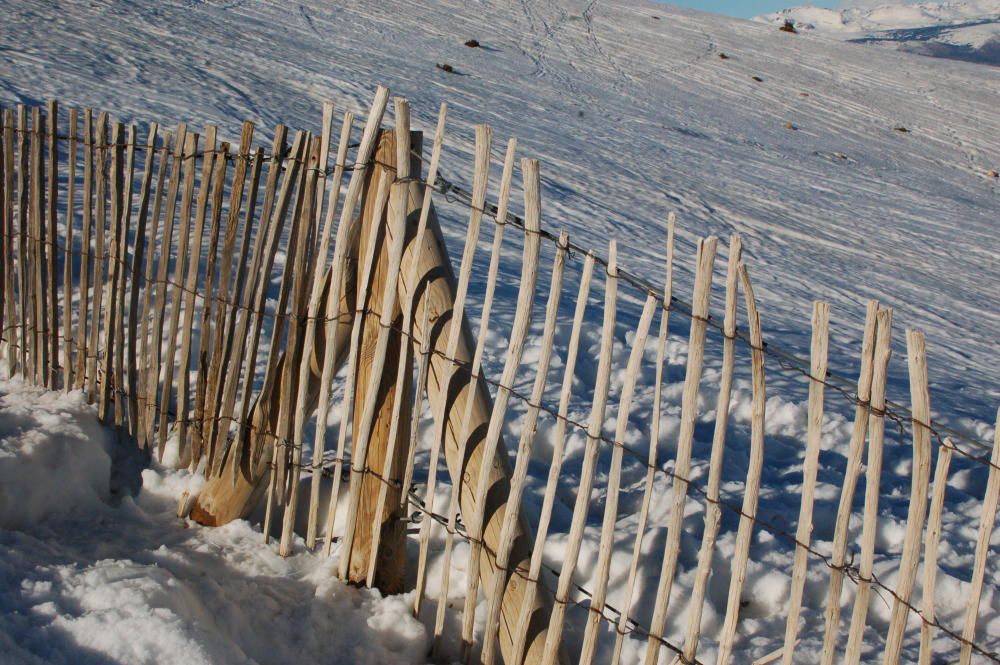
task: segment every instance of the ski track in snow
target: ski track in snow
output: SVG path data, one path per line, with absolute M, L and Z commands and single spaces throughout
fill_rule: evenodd
M 807 356 L 811 299 L 832 303 L 831 371 L 854 377 L 866 299 L 876 297 L 896 310 L 889 400 L 908 403 L 904 328 L 917 327 L 927 333 L 934 417 L 989 443 L 1000 392 L 998 182 L 983 174 L 1000 160 L 1000 84 L 996 69 L 778 32 L 769 26 L 639 2 L 559 0 L 329 3 L 103 2 L 52 7 L 39 0 L 6 5 L 5 28 L 0 34 L 0 104 L 38 103 L 55 96 L 61 103 L 107 109 L 124 122 L 217 123 L 223 139 L 237 137 L 242 119 L 258 122 L 258 142 L 268 146 L 274 123 L 316 131 L 324 98 L 363 115 L 378 82 L 412 101 L 415 127 L 430 131 L 440 101 L 449 102 L 449 125 L 441 171 L 459 184 L 471 181 L 472 125 L 488 121 L 496 130 L 491 199 L 495 199 L 505 140 L 517 136 L 521 154 L 542 160 L 543 224 L 605 254 L 607 238 L 618 238 L 620 263 L 655 284 L 661 282 L 666 213 L 675 209 L 679 225 L 675 295 L 690 298 L 695 240 L 702 235 L 740 233 L 760 304 L 765 339 Z M 24 604 L 34 597 L 19 584 L 43 579 L 67 560 L 80 571 L 108 559 L 152 564 L 141 539 L 104 554 L 96 544 L 141 521 L 149 539 L 164 538 L 170 557 L 210 540 L 223 551 L 231 531 L 251 541 L 249 524 L 182 534 L 162 505 L 156 517 L 139 520 L 126 497 L 117 510 L 99 506 L 88 513 L 88 526 L 64 518 L 19 532 L 0 532 L 13 559 L 0 577 L 0 597 Z M 768 360 L 768 440 L 759 516 L 795 531 L 806 423 L 806 383 Z M 742 663 L 780 646 L 792 551 L 786 542 L 760 530 L 755 537 L 735 657 Z M 959 627 L 986 472 L 982 467 L 954 458 L 940 560 L 937 614 L 948 626 Z M 888 427 L 876 574 L 894 580 L 908 501 L 910 440 Z M 818 549 L 829 550 L 853 408 L 829 391 L 813 538 Z M 723 485 L 724 499 L 739 502 L 749 449 L 749 357 L 741 347 Z M 498 377 L 516 299 L 519 241 L 508 233 L 484 370 Z M 658 475 L 633 616 L 648 624 L 665 535 L 669 485 Z M 711 662 L 724 608 L 737 518 L 725 511 L 703 626 L 701 657 Z M 624 587 L 644 469 L 626 464 L 609 601 L 614 606 Z M 704 506 L 690 500 L 667 637 L 680 641 L 701 533 Z M 676 438 L 688 321 L 674 314 L 659 459 L 670 460 Z M 721 343 L 710 334 L 694 454 L 693 481 L 706 482 Z M 586 420 L 600 334 L 600 283 L 591 294 L 570 416 Z M 571 431 L 547 562 L 559 563 L 583 453 L 582 433 Z M 629 343 L 642 304 L 641 294 L 626 290 L 621 302 L 606 431 L 611 432 Z M 801 657 L 805 663 L 820 647 L 827 569 L 813 562 L 807 579 Z M 322 576 L 330 567 L 316 556 L 295 557 L 285 564 L 255 540 L 241 556 L 264 557 L 281 571 L 267 586 L 271 611 L 283 616 L 281 574 Z M 596 562 L 609 452 L 603 451 L 577 580 L 586 585 Z M 281 636 L 235 621 L 218 626 L 226 641 L 214 662 L 231 662 Z M 649 342 L 627 443 L 644 451 L 652 408 L 654 341 Z M 536 522 L 551 448 L 552 422 L 542 418 L 525 506 L 528 519 Z M 994 564 L 988 572 L 979 637 L 990 648 L 1000 647 L 1000 572 Z M 460 253 L 467 209 L 436 201 L 452 257 Z M 138 504 L 175 491 L 176 475 L 149 470 Z M 888 608 L 878 596 L 872 600 L 868 645 L 876 645 L 888 622 Z M 530 386 L 542 322 L 536 320 L 518 382 Z M 566 287 L 558 350 L 565 350 L 575 289 Z M 47 553 L 58 529 L 81 541 L 71 553 Z M 449 574 L 456 601 L 464 586 L 464 544 Z M 555 403 L 564 359 L 556 355 L 545 401 Z M 504 437 L 516 442 L 524 405 L 514 402 Z M 721 316 L 723 255 L 718 265 L 712 312 Z M 484 275 L 491 230 L 485 230 L 474 269 Z M 196 585 L 190 591 L 215 611 L 226 606 Z M 0 623 L 0 639 L 30 629 Z M 626 657 L 639 658 L 643 643 L 629 639 Z M 582 262 L 571 261 L 565 282 L 572 284 Z M 483 287 L 473 285 L 473 325 Z M 198 641 L 200 633 L 178 629 L 178 639 Z M 461 76 L 437 71 L 435 63 L 450 63 Z M 909 638 L 903 660 L 915 660 L 915 642 Z M 542 278 L 550 269 L 551 247 L 545 247 Z M 87 536 L 94 513 L 106 522 Z M 863 479 L 854 500 L 856 511 L 863 505 Z M 469 37 L 481 41 L 482 50 L 462 46 Z M 860 531 L 860 513 L 852 523 L 852 543 Z M 222 570 L 237 564 L 223 552 Z

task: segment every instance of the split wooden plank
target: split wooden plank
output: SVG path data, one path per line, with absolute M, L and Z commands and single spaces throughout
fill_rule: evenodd
M 887 665 L 896 665 L 899 661 L 910 601 L 920 562 L 920 549 L 926 515 L 931 468 L 930 406 L 926 346 L 923 333 L 915 330 L 907 330 L 907 341 L 913 437 L 913 460 L 911 470 L 911 491 L 899 573 L 884 653 L 883 662 Z
M 316 545 L 323 458 L 325 447 L 325 433 L 327 413 L 329 404 L 329 389 L 325 383 L 320 387 L 319 399 L 321 408 L 316 411 L 317 422 L 316 426 L 317 434 L 314 439 L 311 472 L 309 509 L 307 520 L 306 547 L 312 551 Z M 344 115 L 326 212 L 326 218 L 321 242 L 329 243 L 339 201 L 354 118 L 354 114 L 348 111 Z M 309 327 L 307 331 L 307 345 L 311 345 L 314 351 L 316 344 L 315 339 L 320 322 L 318 317 L 323 301 L 322 285 L 327 283 L 325 263 L 321 266 L 320 257 L 324 261 L 329 248 L 322 245 L 317 257 L 314 281 L 321 286 L 319 292 L 314 292 L 315 300 L 311 298 L 309 308 Z M 348 224 L 340 224 L 334 239 L 334 253 L 329 271 L 331 275 L 330 284 L 342 281 L 337 278 L 344 270 L 345 248 L 349 231 Z M 321 438 L 318 433 L 321 428 L 324 432 Z M 335 356 L 337 350 L 331 349 Z M 312 359 L 313 353 L 308 357 Z
M 408 455 L 403 477 L 399 500 L 399 510 L 401 514 L 406 515 L 408 505 L 411 501 L 409 495 L 412 484 L 416 450 L 418 446 L 419 424 L 423 409 L 422 397 L 426 391 L 430 351 L 430 334 L 420 338 L 419 357 L 409 427 Z M 425 300 L 422 310 L 421 330 L 428 330 L 429 314 L 429 300 Z M 411 339 L 415 340 L 411 333 Z
M 90 270 L 93 263 L 93 253 L 91 241 L 93 233 L 93 195 L 94 185 L 93 180 L 94 146 L 93 116 L 91 108 L 85 108 L 84 113 L 84 164 L 82 214 L 81 259 L 76 352 L 75 381 L 74 387 L 79 390 L 87 386 L 86 375 L 89 349 L 88 342 L 88 322 L 90 291 Z
M 859 578 L 843 665 L 857 665 L 860 660 L 860 653 L 868 611 L 874 561 L 874 554 L 877 525 L 880 479 L 883 453 L 885 394 L 888 366 L 891 353 L 891 333 L 892 309 L 881 309 L 877 315 L 876 328 L 876 343 L 869 426 L 868 466 L 866 476 L 865 508 L 863 519 Z
M 721 523 L 722 510 L 719 502 L 734 371 L 739 269 L 742 255 L 742 245 L 740 236 L 731 236 L 727 263 L 722 370 L 716 408 L 716 417 L 709 466 L 709 475 L 706 492 L 705 524 L 698 556 L 698 565 L 692 587 L 688 624 L 681 656 L 689 662 L 695 662 L 701 630 L 701 622 L 709 582 L 712 572 L 712 563 L 715 546 Z
M 195 299 L 199 277 L 202 272 L 201 262 L 203 238 L 209 198 L 217 169 L 224 169 L 226 162 L 223 155 L 228 149 L 228 144 L 224 143 L 217 147 L 216 142 L 217 128 L 210 125 L 206 130 L 201 176 L 195 206 L 195 221 L 189 237 L 187 224 L 182 224 L 181 245 L 187 241 L 190 250 L 183 246 L 179 251 L 179 255 L 188 255 L 187 270 L 183 288 L 175 290 L 176 302 L 180 304 L 180 296 L 184 297 L 183 313 L 176 398 L 178 453 L 182 461 L 190 456 L 191 465 L 195 463 L 196 454 L 194 442 L 188 447 L 188 426 L 190 421 L 188 403 L 189 398 L 191 342 L 194 325 Z M 168 349 L 167 377 L 172 377 L 177 333 L 174 323 L 180 320 L 181 312 L 179 308 L 171 317 L 171 334 Z M 179 270 L 178 278 L 184 272 Z
M 513 387 L 518 373 L 527 333 L 531 323 L 538 272 L 540 241 L 541 207 L 539 161 L 534 159 L 521 159 L 521 169 L 523 181 L 525 215 L 521 273 L 515 316 L 500 383 L 497 389 L 484 445 L 486 459 L 493 459 L 499 453 L 506 456 L 506 451 L 500 448 L 501 433 Z M 463 647 L 466 663 L 471 660 L 472 637 L 480 576 L 481 557 L 486 526 L 489 521 L 497 521 L 501 534 L 503 521 L 508 519 L 506 515 L 512 512 L 509 530 L 513 529 L 517 519 L 516 507 L 505 506 L 503 517 L 499 517 L 498 506 L 493 506 L 495 513 L 489 514 L 486 498 L 491 488 L 489 467 L 480 467 L 475 493 L 476 509 L 465 522 L 471 539 L 470 568 L 467 577 L 467 591 L 463 613 Z M 494 579 L 504 576 L 506 564 L 502 567 L 495 561 Z M 511 484 L 512 492 L 517 481 L 515 476 Z M 514 537 L 512 531 L 508 536 L 508 541 Z
M 40 108 L 34 107 L 32 111 L 31 136 L 30 195 L 31 200 L 29 217 L 31 226 L 32 250 L 33 263 L 32 267 L 34 304 L 34 348 L 35 352 L 34 379 L 37 385 L 46 386 L 50 376 L 49 341 L 51 324 L 48 318 L 48 280 L 47 257 L 52 253 L 46 251 L 47 247 L 45 216 L 44 163 L 44 122 Z
M 681 404 L 681 421 L 674 469 L 672 502 L 667 534 L 645 659 L 646 665 L 654 665 L 657 661 L 666 621 L 670 595 L 680 549 L 680 538 L 689 481 L 695 422 L 697 418 L 699 388 L 702 374 L 704 347 L 717 238 L 710 236 L 699 243 L 688 348 L 688 359 Z
M 191 466 L 196 469 L 203 454 L 204 436 L 204 407 L 209 357 L 213 342 L 213 337 L 220 334 L 212 329 L 212 315 L 213 307 L 224 308 L 224 303 L 218 299 L 218 291 L 215 282 L 223 204 L 226 190 L 227 169 L 230 159 L 229 150 L 230 144 L 223 142 L 217 152 L 211 194 L 211 207 L 207 255 L 203 281 L 202 304 L 198 326 L 198 349 L 197 354 L 192 350 L 189 343 L 188 353 L 194 357 L 196 370 L 195 393 L 192 422 L 195 426 L 190 429 L 191 441 Z M 207 464 L 205 468 L 210 471 L 212 464 Z M 192 312 L 195 305 L 192 301 Z
M 935 594 L 938 554 L 950 462 L 953 454 L 954 445 L 947 437 L 938 449 L 938 457 L 934 477 L 932 498 L 929 512 L 925 543 L 924 570 L 921 609 L 921 634 L 918 665 L 932 665 L 932 649 L 935 630 Z
M 141 322 L 139 334 L 141 371 L 139 377 L 139 397 L 136 401 L 138 410 L 137 417 L 138 437 L 140 448 L 146 448 L 149 442 L 149 416 L 152 411 L 149 407 L 150 395 L 149 385 L 151 381 L 155 385 L 156 377 L 150 377 L 154 356 L 158 356 L 159 347 L 150 347 L 151 304 L 153 294 L 157 286 L 154 274 L 154 262 L 159 248 L 160 254 L 159 266 L 169 259 L 169 240 L 166 235 L 157 242 L 163 202 L 166 172 L 172 151 L 174 136 L 173 132 L 167 131 L 164 138 L 160 163 L 157 174 L 157 185 L 153 208 L 152 221 L 149 232 L 149 247 L 143 279 L 143 296 Z
M 543 558 L 544 546 L 550 524 L 557 489 L 560 481 L 566 437 L 565 432 L 583 321 L 586 310 L 595 261 L 594 253 L 587 253 L 580 276 L 573 321 L 564 366 L 555 430 L 553 436 L 553 449 L 542 507 L 533 548 L 531 554 L 526 588 L 519 608 L 515 615 L 517 620 L 509 662 L 520 665 L 524 658 L 529 629 L 529 625 L 536 599 Z
M 812 518 L 821 444 L 824 409 L 824 397 L 828 360 L 829 332 L 829 304 L 821 301 L 815 301 L 813 305 L 812 322 L 811 364 L 809 382 L 807 439 L 803 467 L 803 480 L 799 516 L 797 526 L 790 595 L 787 613 L 782 659 L 783 665 L 791 665 L 798 633 L 798 621 L 801 610 L 813 524 Z
M 854 422 L 848 450 L 848 458 L 837 513 L 831 557 L 831 575 L 826 605 L 824 636 L 821 665 L 832 665 L 835 658 L 841 611 L 841 597 L 844 579 L 843 567 L 846 557 L 848 530 L 855 490 L 860 473 L 868 427 L 874 364 L 875 334 L 879 305 L 877 300 L 870 300 L 867 304 L 866 318 L 863 335 L 860 370 L 858 379 Z
M 236 302 L 230 300 L 230 295 L 242 273 L 238 270 L 234 281 L 233 262 L 237 237 L 240 230 L 240 216 L 247 173 L 250 167 L 254 123 L 246 121 L 242 125 L 241 134 L 229 196 L 229 205 L 221 261 L 219 268 L 218 307 L 216 313 L 211 350 L 203 353 L 203 360 L 199 367 L 206 367 L 205 390 L 201 400 L 196 399 L 196 414 L 201 413 L 201 429 L 207 450 L 206 476 L 215 473 L 218 466 L 215 431 L 223 426 L 228 432 L 228 421 L 224 424 L 218 419 L 221 387 L 223 381 L 223 363 L 233 342 L 230 337 L 233 329 L 226 323 L 235 321 Z M 256 180 L 251 187 L 251 196 L 256 197 Z M 247 257 L 244 253 L 239 263 L 244 267 Z M 253 202 L 248 198 L 247 206 L 253 207 Z M 247 228 L 251 219 L 247 219 Z M 243 245 L 245 253 L 246 241 Z M 256 172 L 259 177 L 259 167 Z
M 591 665 L 598 640 L 598 627 L 604 611 L 613 549 L 623 462 L 625 438 L 635 385 L 645 350 L 645 343 L 655 310 L 656 298 L 651 292 L 647 297 L 646 303 L 634 336 L 632 349 L 625 372 L 616 423 L 616 429 L 607 489 L 597 565 L 591 585 L 592 593 L 590 606 L 588 611 L 580 660 L 581 665 Z
M 4 277 L 5 281 L 4 296 L 5 324 L 0 328 L 0 332 L 6 339 L 6 355 L 9 376 L 15 376 L 20 348 L 23 348 L 23 341 L 19 342 L 18 309 L 19 286 L 15 279 L 15 269 L 24 259 L 14 259 L 17 248 L 14 219 L 15 181 L 14 139 L 15 135 L 14 112 L 10 109 L 5 109 L 2 114 L 3 126 L 3 227 L 2 231 L 6 241 L 4 256 Z
M 158 126 L 154 121 L 147 129 L 146 146 L 139 200 L 139 210 L 134 241 L 134 250 L 131 266 L 131 283 L 128 312 L 129 323 L 128 348 L 128 393 L 127 400 L 129 431 L 134 437 L 140 437 L 139 408 L 143 393 L 139 389 L 139 369 L 145 358 L 145 350 L 139 355 L 137 337 L 139 330 L 143 331 L 143 347 L 145 347 L 146 317 L 146 308 L 139 309 L 140 288 L 148 295 L 150 288 L 149 278 L 150 268 L 143 275 L 141 266 L 146 262 L 147 230 L 149 218 L 154 164 L 157 150 L 156 145 Z M 155 228 L 148 241 L 150 258 L 155 253 Z M 144 447 L 144 439 L 139 438 L 139 445 Z M 166 161 L 165 153 L 160 164 Z
M 19 240 L 18 244 L 19 270 L 18 275 L 20 303 L 20 363 L 22 376 L 27 379 L 34 376 L 34 329 L 33 325 L 29 336 L 29 321 L 34 317 L 34 308 L 32 298 L 33 277 L 30 273 L 31 260 L 29 256 L 30 249 L 28 240 L 31 235 L 29 224 L 30 194 L 28 185 L 29 177 L 29 131 L 26 106 L 19 104 L 17 110 L 18 162 L 17 174 L 18 178 L 18 204 Z
M 127 285 L 131 269 L 128 250 L 131 227 L 135 148 L 137 144 L 137 134 L 135 125 L 130 125 L 125 138 L 125 161 L 123 189 L 121 193 L 121 236 L 116 255 L 117 261 L 118 284 L 115 290 L 116 298 L 116 310 L 113 325 L 115 336 L 114 348 L 115 352 L 113 365 L 114 371 L 114 387 L 116 395 L 114 402 L 116 427 L 122 427 L 126 416 L 126 401 L 131 399 L 125 377 L 125 330 L 127 326 L 126 294 L 128 289 Z
M 107 305 L 104 312 L 104 352 L 100 360 L 100 389 L 98 397 L 98 417 L 104 424 L 110 424 L 109 413 L 114 389 L 118 387 L 114 380 L 114 372 L 115 344 L 117 336 L 118 294 L 121 274 L 120 247 L 126 243 L 122 236 L 123 224 L 124 146 L 124 124 L 115 122 L 112 130 L 110 174 L 111 226 L 107 249 L 108 262 Z
M 494 662 L 499 633 L 500 617 L 503 589 L 510 575 L 526 573 L 509 570 L 510 555 L 531 457 L 538 419 L 553 351 L 563 276 L 569 242 L 568 234 L 563 230 L 558 239 L 551 275 L 549 293 L 534 384 L 517 452 L 515 468 L 500 537 L 500 544 L 495 557 L 498 574 L 494 575 L 491 590 L 487 590 L 488 605 L 486 627 L 483 639 L 482 662 L 490 663 Z
M 472 203 L 452 313 L 445 356 L 448 361 L 445 365 L 441 384 L 446 396 L 451 393 L 451 386 L 456 366 L 454 362 L 462 336 L 465 303 L 472 270 L 472 261 L 475 253 L 487 191 L 492 130 L 488 125 L 477 125 L 475 150 Z M 434 512 L 437 470 L 447 419 L 448 401 L 445 397 L 440 404 L 432 441 L 424 507 L 429 514 Z M 421 523 L 416 588 L 414 599 L 414 613 L 419 617 L 426 581 L 426 567 L 431 519 L 424 519 Z M 459 436 L 460 451 L 464 444 Z M 415 260 L 411 265 L 420 265 Z M 453 478 L 461 477 L 459 472 Z
M 64 390 L 69 391 L 73 386 L 73 328 L 72 301 L 75 254 L 74 249 L 74 232 L 76 204 L 75 200 L 76 186 L 79 117 L 77 108 L 71 108 L 69 112 L 67 142 L 67 161 L 68 169 L 66 190 L 65 241 L 63 263 L 63 350 L 62 362 Z
M 397 456 L 396 443 L 405 437 L 410 445 L 409 451 L 404 451 L 403 490 L 398 497 L 394 495 L 399 515 L 405 515 L 406 493 L 409 487 L 407 479 L 412 479 L 412 466 L 415 450 L 415 439 L 421 403 L 422 386 L 426 373 L 426 361 L 423 361 L 424 370 L 418 377 L 418 390 L 416 399 L 395 399 L 392 406 L 387 448 L 382 470 L 382 479 L 393 477 L 393 465 Z M 403 338 L 394 386 L 404 386 L 409 379 L 412 368 L 411 347 L 416 347 L 416 341 L 412 339 L 413 299 L 400 303 L 403 316 L 401 329 L 404 335 L 409 335 L 410 339 Z M 432 152 L 428 182 L 435 180 L 442 143 L 446 106 L 442 105 Z M 425 234 L 431 194 L 424 190 L 418 221 L 413 237 L 419 239 Z M 375 504 L 374 516 L 381 516 L 385 513 L 390 487 L 389 483 L 381 482 Z M 370 539 L 372 552 L 379 552 L 383 528 L 381 519 L 374 519 L 372 523 Z M 369 587 L 374 584 L 378 557 L 371 556 L 366 581 Z M 406 421 L 402 420 L 403 404 L 408 402 L 415 413 Z M 390 208 L 401 206 L 403 202 L 390 199 Z M 419 261 L 419 256 L 417 261 L 411 264 L 410 279 L 414 279 L 414 269 Z M 417 245 L 418 252 L 423 245 Z M 428 312 L 425 305 L 424 316 Z M 408 425 L 413 429 L 407 430 Z
M 485 350 L 498 272 L 512 180 L 517 141 L 511 140 L 508 144 L 503 169 L 498 204 L 497 224 L 495 225 L 489 266 L 472 364 L 469 371 L 470 379 L 469 391 L 474 391 L 481 378 L 482 357 Z M 452 479 L 445 540 L 442 571 L 450 571 L 459 511 L 459 499 L 461 483 L 456 479 Z M 450 585 L 450 576 L 443 573 L 439 586 L 439 595 L 435 618 L 433 654 L 439 654 Z M 464 412 L 461 428 L 459 458 L 464 459 L 468 442 L 474 401 L 468 400 Z
M 56 273 L 58 249 L 58 207 L 59 189 L 58 166 L 58 102 L 53 99 L 48 102 L 47 120 L 48 124 L 47 137 L 47 206 L 46 219 L 48 226 L 47 232 L 46 263 L 47 302 L 48 306 L 46 315 L 49 347 L 48 355 L 50 360 L 46 368 L 45 385 L 51 389 L 56 389 L 59 373 L 60 325 Z
M 86 374 L 88 403 L 93 403 L 98 397 L 98 364 L 102 350 L 101 339 L 101 317 L 104 305 L 106 240 L 108 183 L 107 163 L 108 147 L 108 114 L 102 111 L 98 116 L 94 140 L 96 153 L 95 176 L 95 240 L 92 309 L 90 334 Z
M 753 289 L 745 265 L 740 265 L 740 276 L 746 302 L 750 336 L 752 367 L 751 446 L 740 519 L 735 544 L 726 612 L 719 643 L 718 665 L 727 665 L 731 654 L 742 598 L 742 591 L 746 576 L 753 526 L 756 515 L 762 470 L 764 461 L 766 389 L 764 369 L 764 351 L 760 320 Z
M 614 339 L 618 282 L 617 251 L 616 240 L 610 240 L 607 265 L 602 333 L 597 372 L 592 401 L 591 413 L 587 429 L 584 458 L 564 557 L 558 580 L 556 592 L 541 661 L 542 665 L 554 665 L 557 661 L 562 640 L 566 609 L 582 542 L 597 463 L 608 394 Z M 527 655 L 526 662 L 533 662 Z
M 998 409 L 993 450 L 991 454 L 987 485 L 984 497 L 975 551 L 974 563 L 970 583 L 970 587 L 962 633 L 963 641 L 960 652 L 959 665 L 970 665 L 972 652 L 972 642 L 975 638 L 976 626 L 984 580 L 986 563 L 989 559 L 989 544 L 995 523 L 1000 495 L 1000 409 Z

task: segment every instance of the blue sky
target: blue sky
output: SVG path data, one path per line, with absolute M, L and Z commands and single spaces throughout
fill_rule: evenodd
M 803 4 L 812 4 L 820 6 L 836 6 L 840 3 L 835 0 L 826 3 L 821 0 L 812 0 L 808 3 L 804 0 L 670 0 L 669 3 L 705 11 L 746 18 L 769 12 Z

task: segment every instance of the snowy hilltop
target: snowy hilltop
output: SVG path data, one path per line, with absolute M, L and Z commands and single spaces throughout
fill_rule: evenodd
M 1000 66 L 1000 0 L 963 0 L 954 2 L 933 3 L 889 4 L 872 7 L 854 7 L 843 9 L 829 9 L 806 5 L 755 17 L 756 21 L 781 25 L 790 20 L 798 31 L 812 31 L 856 43 L 874 44 L 929 56 L 942 57 Z

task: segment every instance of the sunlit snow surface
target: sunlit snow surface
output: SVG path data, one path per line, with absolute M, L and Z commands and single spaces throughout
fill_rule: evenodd
M 607 238 L 618 238 L 621 264 L 657 284 L 661 281 L 666 214 L 674 209 L 679 221 L 677 296 L 689 298 L 696 237 L 740 233 L 760 304 L 765 340 L 807 354 L 811 300 L 822 297 L 832 304 L 831 371 L 854 377 L 866 299 L 876 297 L 897 311 L 889 399 L 908 403 L 904 328 L 927 332 L 934 417 L 989 443 L 1000 392 L 998 181 L 985 173 L 1000 166 L 1000 83 L 995 68 L 899 53 L 780 32 L 771 26 L 633 2 L 88 3 L 58 6 L 35 0 L 7 4 L 0 39 L 0 103 L 45 101 L 107 109 L 125 122 L 218 123 L 224 139 L 236 139 L 242 119 L 256 120 L 259 140 L 268 145 L 275 122 L 317 131 L 324 98 L 363 115 L 378 82 L 412 101 L 415 127 L 431 131 L 439 102 L 451 105 L 443 172 L 462 184 L 471 181 L 472 124 L 488 121 L 495 128 L 494 198 L 504 142 L 515 135 L 522 154 L 542 159 L 544 227 L 568 229 L 574 240 L 606 254 Z M 237 614 L 212 624 L 210 637 L 167 616 L 173 643 L 210 644 L 191 658 L 274 662 L 300 642 L 291 632 L 318 633 L 328 601 L 296 615 L 296 592 L 311 594 L 332 569 L 327 562 L 303 554 L 283 563 L 246 522 L 217 531 L 184 529 L 171 518 L 178 475 L 147 470 L 142 491 L 112 510 L 102 501 L 78 523 L 52 517 L 23 531 L 3 532 L 6 568 L 0 595 L 23 613 L 42 602 L 32 586 L 67 564 L 105 576 L 104 559 L 152 562 L 143 539 L 106 554 L 103 550 L 148 502 L 163 501 L 143 530 L 169 560 L 197 547 L 213 553 L 171 574 L 200 579 L 199 566 L 238 577 L 241 565 L 226 551 L 245 540 L 246 554 L 274 566 L 263 602 L 289 629 L 268 630 Z M 768 436 L 760 516 L 794 532 L 806 425 L 805 382 L 768 360 Z M 735 657 L 743 663 L 780 646 L 792 552 L 787 542 L 761 530 L 755 534 Z M 947 497 L 936 611 L 945 624 L 959 630 L 986 472 L 956 456 Z M 909 493 L 910 436 L 889 426 L 875 573 L 891 584 L 897 568 Z M 817 548 L 828 552 L 853 409 L 849 401 L 829 394 L 813 538 Z M 722 492 L 726 501 L 740 502 L 749 448 L 750 392 L 746 349 L 741 347 Z M 669 483 L 659 475 L 633 615 L 648 625 L 665 535 Z M 515 303 L 521 243 L 509 233 L 485 367 L 498 378 Z M 645 469 L 626 464 L 609 601 L 617 607 L 623 591 Z M 659 461 L 671 460 L 676 439 L 688 320 L 673 315 Z M 711 663 L 724 610 L 737 519 L 725 511 L 700 654 Z M 667 637 L 682 640 L 705 508 L 691 500 Z M 602 281 L 597 279 L 586 320 L 571 417 L 586 420 L 599 346 Z M 694 455 L 693 480 L 706 482 L 721 342 L 711 334 Z M 546 561 L 559 565 L 583 452 L 583 436 L 572 431 Z M 6 637 L 44 660 L 42 627 L 77 621 L 69 601 L 4 625 Z M 808 575 L 800 659 L 810 663 L 820 647 L 827 570 L 814 561 Z M 619 316 L 607 433 L 613 431 L 618 392 L 643 294 L 626 290 Z M 649 342 L 626 443 L 645 453 L 651 414 L 654 348 Z M 554 424 L 542 417 L 524 504 L 529 523 L 537 521 Z M 577 580 L 586 585 L 594 568 L 610 452 L 604 449 Z M 999 569 L 989 566 L 978 637 L 995 650 L 1000 632 Z M 238 612 L 201 584 L 190 583 L 195 600 L 171 598 L 174 617 Z M 460 254 L 466 209 L 436 200 L 452 256 Z M 581 260 L 569 265 L 557 350 L 564 353 Z M 59 648 L 89 650 L 129 663 L 112 635 L 102 647 L 66 630 Z M 332 587 L 334 623 L 346 616 L 341 594 L 355 594 L 363 614 L 398 613 L 360 593 Z M 867 640 L 873 659 L 888 622 L 888 605 L 874 596 Z M 425 647 L 424 633 L 416 629 L 395 652 L 402 663 Z M 537 336 L 526 351 L 518 387 L 529 387 L 538 353 Z M 504 435 L 509 447 L 518 435 L 525 405 L 515 401 Z M 464 593 L 464 548 L 459 548 L 450 587 L 456 600 Z M 328 659 L 355 630 L 308 637 L 329 645 Z M 545 402 L 555 403 L 564 359 L 556 357 Z M 81 543 L 71 554 L 46 554 L 58 537 Z M 474 269 L 485 276 L 488 224 Z M 477 319 L 483 283 L 474 280 L 472 318 Z M 74 405 L 67 418 L 92 423 L 90 412 Z M 903 660 L 917 659 L 912 623 Z M 644 645 L 630 638 L 625 655 L 636 659 Z M 162 584 L 156 574 L 139 572 L 143 585 Z M 154 591 L 134 602 L 160 608 Z M 550 273 L 551 247 L 543 255 L 542 281 Z M 721 288 L 716 289 L 712 312 L 721 315 Z M 278 578 L 289 570 L 293 580 L 286 590 Z M 483 43 L 479 50 L 461 45 L 471 37 Z M 852 544 L 860 532 L 860 515 L 852 524 Z M 6 397 L 25 389 L 6 383 Z M 431 561 L 432 591 L 440 569 Z M 81 466 L 97 463 L 81 451 Z M 954 645 L 939 637 L 942 653 Z

